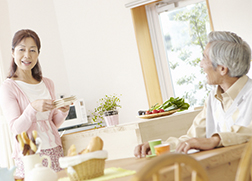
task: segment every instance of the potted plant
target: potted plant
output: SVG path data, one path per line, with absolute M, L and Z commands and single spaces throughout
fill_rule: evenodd
M 101 126 L 102 120 L 105 120 L 105 122 L 107 126 L 111 126 L 119 124 L 118 112 L 118 108 L 121 108 L 120 101 L 120 99 L 116 94 L 108 96 L 109 95 L 105 95 L 105 97 L 98 100 L 98 107 L 95 108 L 93 113 L 92 114 L 92 118 L 93 122 L 98 122 L 98 125 Z

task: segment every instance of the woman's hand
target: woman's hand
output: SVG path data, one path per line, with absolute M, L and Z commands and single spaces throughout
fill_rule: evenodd
M 36 100 L 31 103 L 32 106 L 36 111 L 41 112 L 50 111 L 54 109 L 55 107 L 54 102 L 53 104 L 54 100 L 50 99 L 38 99 L 40 100 Z
M 63 107 L 57 108 L 63 112 L 67 112 L 70 108 L 70 106 L 68 105 Z
M 221 139 L 220 139 L 219 135 L 215 135 L 210 138 L 192 138 L 184 142 L 182 142 L 177 146 L 176 151 L 177 152 L 182 152 L 186 153 L 191 149 L 208 150 L 215 148 L 219 143 Z
M 151 153 L 150 147 L 148 142 L 141 144 L 136 146 L 134 152 L 135 157 L 142 158 L 140 157 L 145 157 L 146 155 L 150 155 Z

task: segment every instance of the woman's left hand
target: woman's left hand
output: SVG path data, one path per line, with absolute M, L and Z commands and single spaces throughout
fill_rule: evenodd
M 184 142 L 182 142 L 177 146 L 176 151 L 177 152 L 182 152 L 186 153 L 191 149 L 208 150 L 215 148 L 219 144 L 220 140 L 220 139 L 219 135 L 215 135 L 210 138 L 192 138 Z
M 64 106 L 57 109 L 61 110 L 63 112 L 67 112 L 69 110 L 70 106 L 68 105 L 66 106 Z

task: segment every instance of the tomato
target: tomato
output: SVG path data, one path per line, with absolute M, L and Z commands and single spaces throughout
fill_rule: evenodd
M 164 109 L 159 109 L 159 112 L 164 112 Z
M 154 115 L 154 113 L 159 113 L 159 111 L 155 109 L 152 111 Z
M 146 113 L 146 115 L 151 113 L 149 112 L 151 111 L 146 111 L 145 115 Z

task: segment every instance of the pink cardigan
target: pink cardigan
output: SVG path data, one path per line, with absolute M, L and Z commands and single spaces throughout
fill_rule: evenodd
M 2 84 L 0 90 L 0 104 L 4 115 L 10 127 L 13 136 L 21 133 L 25 131 L 30 135 L 33 130 L 37 130 L 36 125 L 37 127 L 36 120 L 36 115 L 37 111 L 32 107 L 28 98 L 13 79 L 6 79 Z M 68 112 L 63 112 L 57 109 L 55 109 L 50 112 L 49 121 L 55 137 L 55 141 L 57 145 L 61 145 L 61 140 L 57 128 L 59 128 L 67 116 Z M 53 81 L 49 79 L 44 77 L 43 81 L 48 89 L 52 98 L 52 99 L 56 99 L 55 94 L 54 86 Z M 13 152 L 12 156 L 15 158 L 19 157 L 18 154 L 20 152 L 19 145 L 17 141 L 14 136 Z

